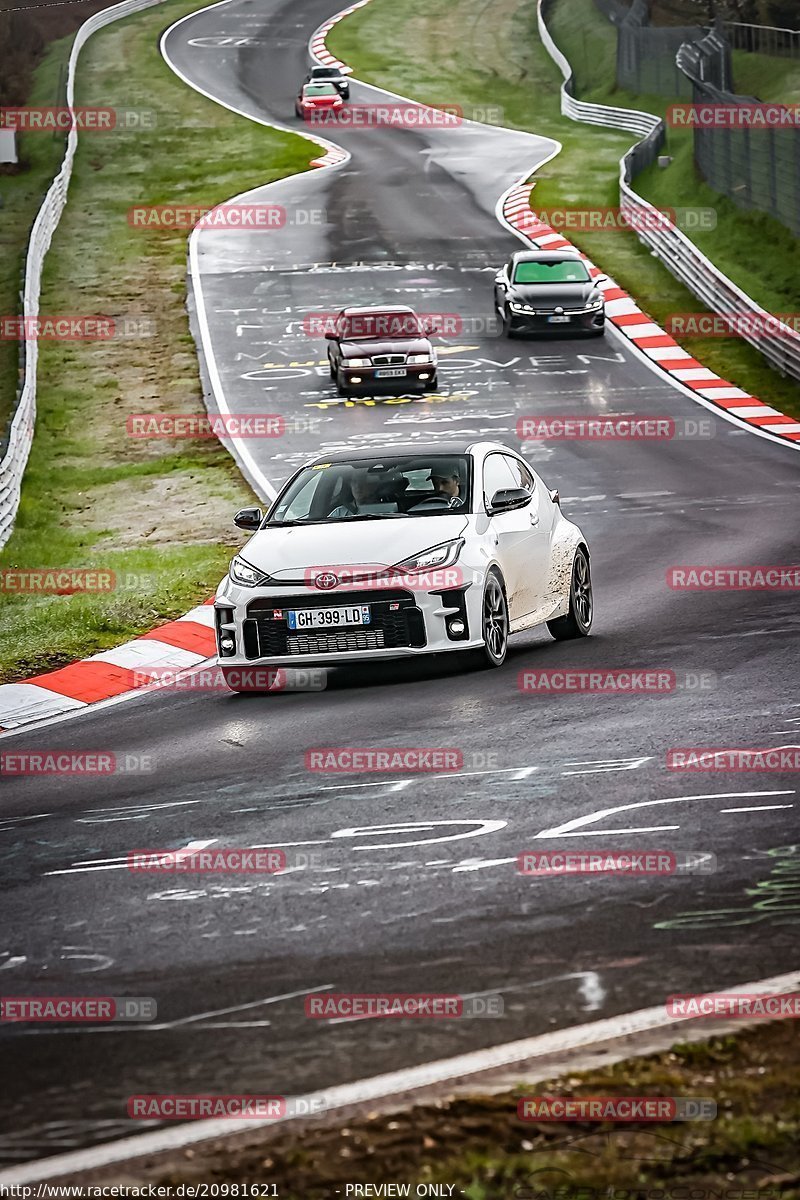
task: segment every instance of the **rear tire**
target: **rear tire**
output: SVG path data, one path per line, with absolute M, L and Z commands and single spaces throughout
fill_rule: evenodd
M 579 546 L 575 554 L 572 570 L 568 613 L 564 616 L 547 622 L 548 629 L 555 640 L 567 640 L 587 636 L 591 629 L 593 617 L 593 600 L 590 565 L 588 555 L 584 548 Z

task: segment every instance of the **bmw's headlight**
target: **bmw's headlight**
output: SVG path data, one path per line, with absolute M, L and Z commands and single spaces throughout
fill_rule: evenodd
M 367 358 L 352 358 L 344 360 L 344 365 L 350 368 L 355 368 L 360 369 L 368 367 L 371 365 L 371 359 Z
M 242 586 L 255 587 L 267 582 L 268 576 L 252 566 L 239 556 L 232 558 L 229 568 L 229 576 L 233 582 Z
M 417 572 L 450 566 L 456 562 L 464 544 L 464 539 L 459 538 L 440 544 L 411 557 L 396 565 L 394 570 L 404 572 Z

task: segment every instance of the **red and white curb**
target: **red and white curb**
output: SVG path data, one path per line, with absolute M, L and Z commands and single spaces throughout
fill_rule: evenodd
M 733 418 L 760 433 L 771 435 L 790 443 L 800 444 L 800 421 L 781 413 L 706 367 L 681 346 L 643 311 L 629 294 L 609 278 L 601 287 L 606 301 L 606 315 L 617 331 L 650 360 L 650 365 L 683 386 L 704 402 L 717 408 L 726 417 Z M 522 182 L 511 188 L 503 199 L 501 211 L 506 223 L 535 247 L 545 249 L 576 248 L 569 240 L 537 217 L 530 204 L 532 182 Z M 580 252 L 592 276 L 596 277 L 604 273 L 584 254 Z
M 348 74 L 352 72 L 352 68 L 338 60 L 328 49 L 326 43 L 327 36 L 332 28 L 339 22 L 347 16 L 368 4 L 371 0 L 358 0 L 358 2 L 342 10 L 319 27 L 313 35 L 310 42 L 310 50 L 313 57 L 322 65 L 336 67 L 341 71 Z
M 51 672 L 36 676 L 23 682 L 0 685 L 0 729 L 9 730 L 64 713 L 82 709 L 94 703 L 141 690 L 139 677 L 155 667 L 178 671 L 201 664 L 216 653 L 213 599 L 189 611 L 185 616 L 160 626 L 136 639 Z

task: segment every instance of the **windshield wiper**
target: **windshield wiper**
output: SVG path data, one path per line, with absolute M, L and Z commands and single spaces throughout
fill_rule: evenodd
M 403 512 L 396 513 L 370 514 L 356 514 L 346 517 L 335 518 L 333 522 L 326 522 L 330 523 L 346 522 L 351 523 L 356 521 L 377 520 L 391 519 L 399 517 L 407 518 L 410 514 Z
M 322 521 L 315 521 L 304 519 L 291 519 L 289 520 L 271 521 L 267 522 L 265 528 L 286 527 L 297 526 L 316 525 L 326 523 Z

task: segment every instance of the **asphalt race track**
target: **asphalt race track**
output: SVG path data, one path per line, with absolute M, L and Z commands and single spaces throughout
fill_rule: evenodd
M 546 138 L 469 125 L 455 130 L 351 129 L 326 135 L 351 153 L 348 162 L 271 186 L 262 196 L 285 207 L 289 219 L 281 231 L 202 233 L 197 256 L 214 363 L 231 412 L 281 414 L 294 429 L 286 438 L 247 442 L 249 478 L 277 487 L 306 455 L 341 446 L 475 435 L 515 444 L 519 417 L 632 413 L 704 423 L 708 436 L 637 442 L 546 441 L 525 451 L 590 539 L 597 606 L 592 638 L 557 645 L 544 630 L 520 636 L 500 671 L 474 672 L 459 661 L 336 671 L 326 691 L 254 697 L 191 691 L 147 695 L 1 739 L 3 749 L 113 750 L 141 769 L 104 778 L 21 778 L 3 783 L 1 967 L 5 994 L 154 996 L 159 1019 L 143 1025 L 1 1027 L 5 1072 L 0 1160 L 8 1165 L 140 1131 L 125 1115 L 130 1094 L 175 1092 L 300 1093 L 662 1002 L 669 993 L 710 990 L 787 971 L 796 941 L 796 908 L 781 898 L 781 881 L 798 868 L 796 775 L 781 772 L 681 773 L 665 769 L 672 746 L 792 746 L 800 733 L 796 646 L 800 621 L 794 592 L 677 592 L 666 586 L 667 569 L 680 564 L 789 564 L 797 561 L 798 454 L 719 419 L 658 377 L 610 333 L 604 341 L 502 339 L 492 332 L 491 275 L 518 243 L 493 215 L 500 194 L 555 149 Z M 301 129 L 292 112 L 311 34 L 342 0 L 234 0 L 185 19 L 165 39 L 169 62 L 200 89 L 255 117 Z M 440 394 L 346 405 L 328 380 L 324 341 L 303 332 L 307 313 L 384 301 L 461 315 L 467 334 L 441 339 Z M 310 1021 L 304 1015 L 303 995 L 318 991 L 501 993 L 504 1017 L 446 1021 Z M 513 862 L 522 849 L 599 848 L 701 851 L 716 856 L 716 872 L 668 878 L 522 877 Z M 275 877 L 137 875 L 124 868 L 129 850 L 191 843 L 307 851 L 310 865 Z M 307 749 L 333 746 L 454 748 L 464 756 L 459 773 L 428 775 L 314 774 L 303 765 Z M 687 684 L 666 695 L 534 695 L 518 690 L 522 668 L 664 668 Z M 355 83 L 353 100 L 381 95 Z M 691 686 L 703 672 L 715 687 Z

